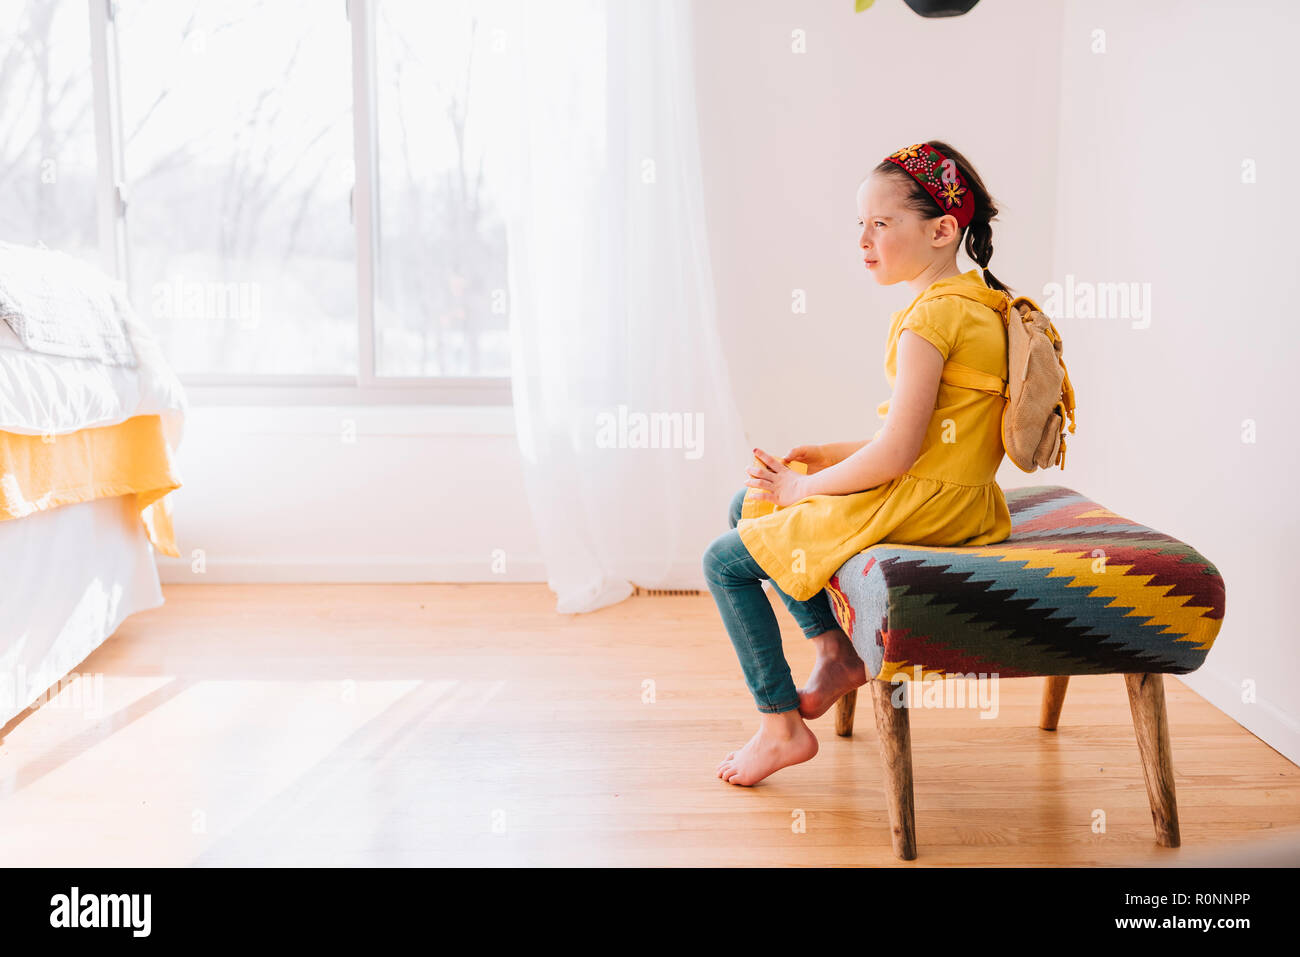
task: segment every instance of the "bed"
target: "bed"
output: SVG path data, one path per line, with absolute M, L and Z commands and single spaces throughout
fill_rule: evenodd
M 58 690 L 59 685 L 132 614 L 163 604 L 154 553 L 178 555 L 172 524 L 172 493 L 181 483 L 174 456 L 182 438 L 187 405 L 182 387 L 164 360 L 156 337 L 129 305 L 119 284 L 82 263 L 74 276 L 62 255 L 0 242 L 0 727 Z M 46 284 L 72 283 L 80 295 L 69 298 L 63 288 L 45 300 L 31 294 L 30 269 L 51 267 Z M 121 339 L 119 352 L 102 353 L 92 341 L 95 321 Z M 41 311 L 49 320 L 46 326 L 9 321 L 23 302 L 31 316 Z M 89 321 L 73 307 L 95 298 L 105 315 Z

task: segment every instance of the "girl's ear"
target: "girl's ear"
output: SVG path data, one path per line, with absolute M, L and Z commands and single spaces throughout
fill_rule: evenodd
M 960 228 L 955 217 L 951 214 L 945 214 L 940 217 L 935 229 L 933 241 L 935 245 L 941 246 L 960 235 Z

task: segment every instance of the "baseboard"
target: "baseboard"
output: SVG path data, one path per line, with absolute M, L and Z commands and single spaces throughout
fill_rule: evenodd
M 1254 704 L 1241 701 L 1241 684 L 1205 665 L 1191 674 L 1174 676 L 1293 763 L 1300 766 L 1300 727 L 1295 718 L 1274 702 L 1258 696 Z
M 156 555 L 160 582 L 167 584 L 192 583 L 232 584 L 237 583 L 314 583 L 335 584 L 358 583 L 546 583 L 548 579 L 544 562 L 540 559 L 511 561 L 500 575 L 487 572 L 490 563 L 484 559 L 423 563 L 400 559 L 348 561 L 272 560 L 244 558 L 204 557 L 200 572 L 195 570 L 195 561 Z M 682 560 L 645 587 L 667 590 L 695 590 L 708 594 L 698 562 Z
M 399 560 L 387 561 L 269 561 L 262 559 L 238 559 L 206 558 L 201 571 L 196 571 L 191 561 L 158 556 L 159 577 L 164 584 L 197 583 L 225 584 L 242 583 L 427 583 L 546 582 L 545 565 L 540 561 L 510 561 L 502 574 L 485 575 L 485 561 L 481 559 L 458 562 L 424 563 Z

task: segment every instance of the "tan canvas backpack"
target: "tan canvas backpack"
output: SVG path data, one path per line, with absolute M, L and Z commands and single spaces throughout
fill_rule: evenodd
M 1003 444 L 1008 458 L 1024 472 L 1058 465 L 1063 468 L 1065 449 L 1065 420 L 1068 415 L 1070 433 L 1075 432 L 1075 395 L 1062 355 L 1063 341 L 1049 318 L 1029 297 L 1019 296 L 1011 301 L 1005 315 L 1008 351 L 1008 381 L 1002 423 Z
M 999 310 L 1005 326 L 1008 363 L 1008 380 L 951 361 L 945 364 L 940 380 L 951 384 L 1002 396 L 1005 401 L 1001 423 L 1003 447 L 1008 458 L 1024 472 L 1058 465 L 1063 468 L 1066 422 L 1070 433 L 1075 432 L 1075 394 L 1062 358 L 1062 340 L 1050 319 L 1032 299 L 1024 296 L 1012 297 L 1007 293 L 1004 309 Z

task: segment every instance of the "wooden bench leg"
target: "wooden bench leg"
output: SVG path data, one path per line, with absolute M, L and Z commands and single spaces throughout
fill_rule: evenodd
M 853 724 L 857 693 L 857 689 L 853 689 L 842 696 L 836 703 L 835 724 L 835 733 L 840 736 L 852 736 Z
M 871 686 L 876 724 L 884 769 L 885 792 L 891 828 L 891 840 L 894 853 L 900 860 L 913 860 L 916 856 L 912 765 L 911 761 L 909 716 L 905 696 L 901 707 L 894 707 L 891 697 L 895 687 L 892 683 L 873 679 L 867 683 Z
M 1040 728 L 1044 730 L 1056 730 L 1063 704 L 1069 680 L 1069 675 L 1062 676 L 1047 676 L 1043 692 L 1040 714 Z
M 1124 674 L 1158 846 L 1179 847 L 1180 839 L 1175 790 L 1162 673 L 1128 673 Z

